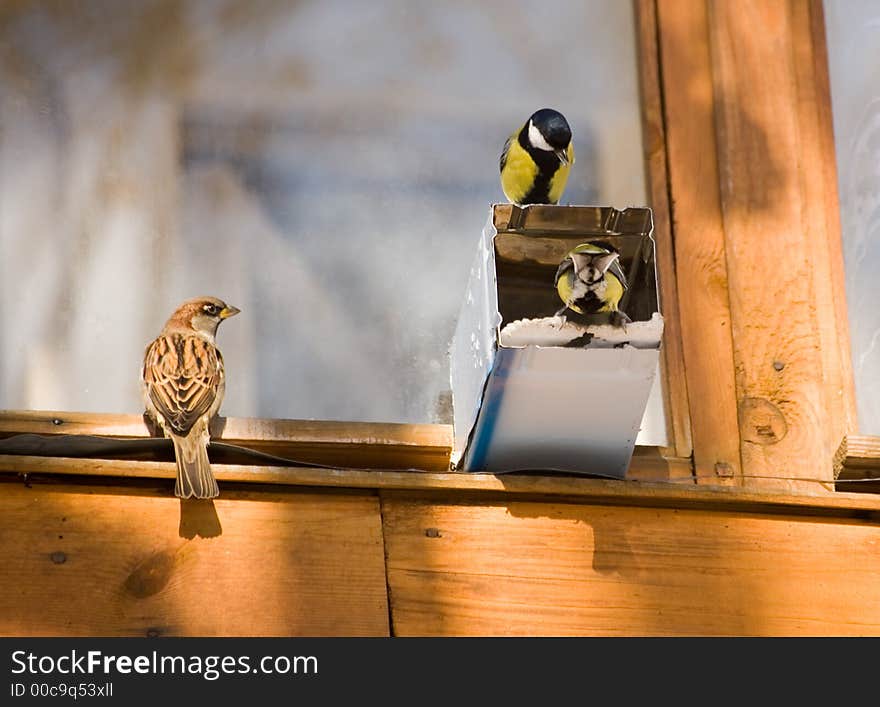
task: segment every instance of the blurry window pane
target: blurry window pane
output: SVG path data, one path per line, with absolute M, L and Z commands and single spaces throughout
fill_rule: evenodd
M 880 5 L 874 0 L 824 0 L 827 34 L 845 266 L 847 299 L 860 431 L 865 434 L 880 435 L 880 279 L 876 276 L 880 263 L 880 67 Z
M 0 407 L 128 412 L 142 411 L 137 376 L 143 350 L 180 300 L 209 293 L 241 308 L 243 314 L 221 326 L 218 338 L 230 377 L 222 414 L 240 416 L 426 422 L 440 419 L 438 404 L 448 386 L 448 348 L 476 243 L 492 202 L 503 200 L 496 166 L 503 141 L 535 108 L 559 108 L 573 125 L 577 162 L 563 201 L 624 207 L 645 204 L 632 3 L 613 0 L 499 0 L 495 2 L 216 0 L 127 2 L 89 0 L 75 3 L 37 2 L 17 4 L 0 15 L 0 243 L 3 257 L 0 266 Z M 665 443 L 661 398 L 656 390 L 640 443 Z

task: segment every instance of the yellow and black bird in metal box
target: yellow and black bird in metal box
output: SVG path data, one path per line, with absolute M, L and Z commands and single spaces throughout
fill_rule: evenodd
M 560 317 L 568 309 L 586 315 L 608 313 L 610 322 L 617 326 L 629 322 L 630 318 L 617 308 L 628 285 L 619 261 L 619 253 L 612 248 L 586 242 L 577 246 L 569 252 L 561 262 L 556 272 L 555 281 L 558 294 L 564 305 L 555 315 Z
M 503 192 L 509 201 L 517 205 L 540 204 L 558 204 L 564 190 L 574 158 L 571 129 L 565 117 L 557 111 L 549 108 L 543 108 L 532 114 L 522 127 L 507 139 L 500 158 L 500 173 Z

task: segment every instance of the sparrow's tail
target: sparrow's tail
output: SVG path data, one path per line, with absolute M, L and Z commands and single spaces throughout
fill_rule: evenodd
M 207 435 L 200 435 L 193 429 L 187 437 L 182 437 L 172 434 L 177 466 L 177 475 L 174 492 L 177 497 L 184 499 L 193 497 L 197 499 L 210 499 L 219 496 L 219 489 L 210 467 L 207 451 Z

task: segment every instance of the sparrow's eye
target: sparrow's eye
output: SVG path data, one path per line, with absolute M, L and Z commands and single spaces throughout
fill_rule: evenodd
M 205 304 L 202 309 L 210 316 L 215 316 L 219 313 L 219 308 L 213 304 Z

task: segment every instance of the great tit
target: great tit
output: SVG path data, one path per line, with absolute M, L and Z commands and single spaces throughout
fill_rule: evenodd
M 625 313 L 618 310 L 619 303 L 628 285 L 619 261 L 619 254 L 610 247 L 606 248 L 592 243 L 585 243 L 577 246 L 570 251 L 561 262 L 556 272 L 555 283 L 558 294 L 564 305 L 555 315 L 560 317 L 568 309 L 586 315 L 601 313 L 609 313 L 611 323 L 617 325 L 629 322 L 629 318 Z
M 505 143 L 500 160 L 501 183 L 504 194 L 510 202 L 520 205 L 535 204 L 557 204 L 562 196 L 574 158 L 571 129 L 564 116 L 556 110 L 545 108 L 535 112 L 520 129 L 511 135 Z

